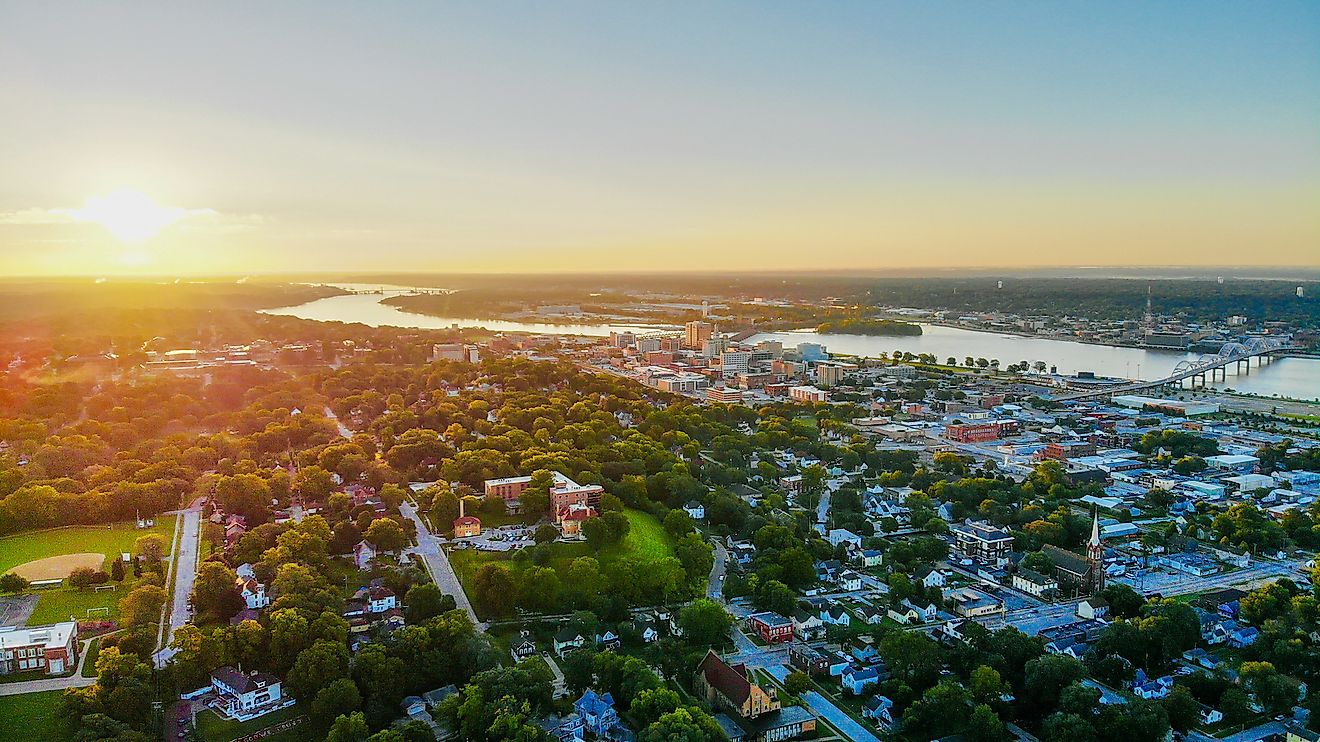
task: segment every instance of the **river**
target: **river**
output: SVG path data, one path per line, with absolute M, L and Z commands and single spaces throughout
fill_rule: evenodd
M 1004 367 L 1011 363 L 1043 361 L 1065 374 L 1086 371 L 1107 376 L 1148 379 L 1166 376 L 1181 360 L 1198 358 L 1196 353 L 1130 348 L 962 329 L 924 324 L 922 336 L 874 336 L 835 334 L 822 335 L 813 331 L 772 332 L 755 335 L 749 342 L 770 339 L 781 340 L 787 348 L 805 342 L 821 343 L 834 353 L 872 357 L 895 351 L 934 354 L 941 362 L 951 355 L 960 361 L 967 356 L 999 359 Z M 535 323 L 426 315 L 406 312 L 382 302 L 381 294 L 360 294 L 329 297 L 294 306 L 263 310 L 266 314 L 290 316 L 304 319 L 423 329 L 444 329 L 453 326 L 480 327 L 499 332 L 606 336 L 612 331 L 649 332 L 668 328 L 645 325 L 594 325 Z M 1240 375 L 1230 366 L 1226 381 L 1216 382 L 1213 387 L 1263 396 L 1320 399 L 1320 359 L 1283 358 Z M 410 287 L 349 284 L 332 284 L 350 290 L 381 289 L 394 294 L 406 292 Z

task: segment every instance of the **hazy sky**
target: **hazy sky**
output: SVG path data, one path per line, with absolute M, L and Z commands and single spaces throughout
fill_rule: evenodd
M 0 3 L 0 274 L 329 270 L 839 269 L 923 266 L 1201 264 L 1320 265 L 1320 2 L 996 2 L 986 2 L 232 3 Z

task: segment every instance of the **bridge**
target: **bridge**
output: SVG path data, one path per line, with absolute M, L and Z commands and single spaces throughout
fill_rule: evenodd
M 409 288 L 405 289 L 380 287 L 373 289 L 343 289 L 344 294 L 353 295 L 385 295 L 389 294 L 404 295 L 438 295 L 452 293 L 451 291 L 443 289 L 427 288 Z
M 1226 380 L 1228 366 L 1235 365 L 1240 372 L 1244 367 L 1249 374 L 1252 359 L 1256 359 L 1258 367 L 1270 362 L 1275 354 L 1299 351 L 1300 347 L 1280 338 L 1253 338 L 1245 343 L 1230 342 L 1223 345 L 1216 354 L 1203 354 L 1195 360 L 1182 360 L 1167 377 L 1156 380 L 1113 386 L 1054 396 L 1052 401 L 1063 402 L 1105 398 L 1118 394 L 1127 394 L 1178 385 L 1185 387 L 1190 380 L 1191 388 L 1207 386 L 1207 381 Z

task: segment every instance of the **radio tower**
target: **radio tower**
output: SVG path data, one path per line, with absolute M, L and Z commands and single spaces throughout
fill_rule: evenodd
M 1145 329 L 1149 331 L 1154 329 L 1154 321 L 1152 305 L 1152 288 L 1148 285 L 1147 299 L 1144 320 Z

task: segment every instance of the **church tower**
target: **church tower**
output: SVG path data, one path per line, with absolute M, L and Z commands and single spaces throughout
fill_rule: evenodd
M 1100 536 L 1100 528 L 1097 508 L 1094 515 L 1092 533 L 1087 545 L 1087 561 L 1091 570 L 1090 580 L 1093 589 L 1093 593 L 1097 593 L 1104 589 L 1104 573 L 1103 548 Z

